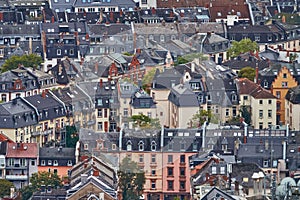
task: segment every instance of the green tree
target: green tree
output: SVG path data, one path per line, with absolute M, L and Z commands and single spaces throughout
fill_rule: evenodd
M 251 123 L 251 114 L 249 110 L 250 108 L 246 106 L 241 106 L 241 111 L 240 109 L 241 115 L 243 117 L 245 124 L 246 122 L 249 126 Z
M 145 129 L 148 128 L 160 128 L 160 123 L 158 118 L 151 118 L 143 114 L 138 114 L 140 115 L 134 115 L 131 117 L 131 121 L 133 122 L 136 127 L 145 128 Z
M 241 54 L 242 53 L 250 52 L 250 51 L 254 52 L 254 51 L 258 50 L 258 46 L 256 42 L 251 40 L 252 39 L 247 38 L 246 39 L 242 39 L 242 40 L 238 42 L 239 41 L 233 41 L 230 48 L 228 50 L 228 56 L 231 57 L 235 57 Z
M 9 196 L 10 194 L 10 188 L 14 188 L 14 184 L 11 182 L 5 179 L 0 179 L 0 186 L 1 184 L 0 191 L 0 198 L 2 198 L 6 196 Z
M 120 189 L 122 192 L 122 199 L 125 200 L 132 200 L 139 199 L 139 198 L 142 194 L 144 189 L 145 179 L 145 173 L 139 169 L 137 163 L 133 161 L 130 160 L 130 158 L 126 157 L 122 160 L 118 173 L 118 176 L 119 180 L 118 185 Z
M 241 69 L 238 73 L 238 77 L 241 78 L 246 78 L 252 81 L 254 81 L 254 80 L 256 73 L 255 69 L 254 69 L 250 67 L 245 67 Z
M 298 58 L 298 54 L 294 53 L 290 53 L 289 56 L 289 62 L 292 63 Z
M 77 147 L 76 146 L 77 141 L 79 140 L 79 136 L 77 130 L 75 126 L 66 126 L 66 147 L 73 148 Z
M 26 200 L 30 198 L 34 192 L 40 189 L 42 185 L 46 186 L 50 186 L 49 185 L 54 188 L 56 188 L 62 186 L 62 181 L 57 174 L 52 173 L 48 172 L 42 171 L 43 172 L 33 173 L 30 179 L 30 185 L 26 186 L 25 187 L 21 189 L 22 200 Z
M 177 60 L 174 65 L 177 65 L 175 66 L 182 64 L 188 63 L 190 61 L 181 56 L 180 55 L 177 59 Z
M 1 67 L 1 72 L 3 72 L 18 68 L 18 67 L 21 63 L 24 67 L 30 67 L 37 68 L 43 61 L 42 57 L 35 54 L 28 54 L 30 55 L 17 56 L 13 56 L 6 60 L 4 64 Z
M 149 88 L 153 80 L 156 70 L 156 68 L 154 68 L 152 69 L 145 74 L 142 80 L 142 85 L 143 89 L 149 93 Z
M 208 110 L 199 110 L 201 111 L 197 111 L 197 113 L 193 115 L 191 120 L 190 123 L 191 123 L 190 126 L 194 128 L 200 127 L 205 123 L 203 122 L 207 121 L 209 122 L 213 116 L 210 110 L 206 111 Z

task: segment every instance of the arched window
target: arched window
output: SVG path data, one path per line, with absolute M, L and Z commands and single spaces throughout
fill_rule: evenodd
M 127 141 L 127 151 L 132 151 L 132 143 L 129 139 L 129 141 Z
M 156 151 L 156 145 L 157 145 L 155 141 L 152 141 L 151 144 L 151 151 Z
M 144 151 L 144 142 L 143 141 L 139 141 L 138 145 L 139 151 Z

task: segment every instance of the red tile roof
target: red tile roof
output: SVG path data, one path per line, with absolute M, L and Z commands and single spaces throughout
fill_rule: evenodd
M 276 98 L 273 94 L 268 91 L 255 83 L 246 78 L 241 78 L 237 80 L 239 94 L 245 95 L 245 94 L 253 96 L 255 98 L 259 99 L 263 99 Z
M 2 133 L 0 133 L 0 142 L 8 141 L 6 142 L 11 143 L 13 143 L 13 140 L 12 140 L 4 134 Z
M 36 143 L 8 143 L 7 146 L 7 153 L 6 157 L 11 158 L 37 158 L 38 156 L 38 144 Z

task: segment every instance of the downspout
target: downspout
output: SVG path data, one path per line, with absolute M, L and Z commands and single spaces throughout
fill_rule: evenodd
M 248 128 L 248 124 L 247 123 L 243 121 L 242 124 L 243 122 L 244 128 L 244 143 L 247 143 L 247 138 Z
M 203 130 L 202 135 L 202 148 L 204 152 L 205 147 L 205 143 L 206 131 L 207 121 L 205 121 L 202 127 L 202 132 Z

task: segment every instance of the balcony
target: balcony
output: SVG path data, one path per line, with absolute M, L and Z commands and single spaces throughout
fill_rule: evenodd
M 52 129 L 47 129 L 42 132 L 43 135 L 48 135 L 53 133 L 53 129 L 51 128 Z
M 27 169 L 27 166 L 22 165 L 18 164 L 13 164 L 15 165 L 10 165 L 8 166 L 7 164 L 6 169 L 18 169 L 22 170 L 23 169 Z
M 7 175 L 4 177 L 8 180 L 14 181 L 15 180 L 20 180 L 20 181 L 24 180 L 28 180 L 28 176 L 26 175 Z

